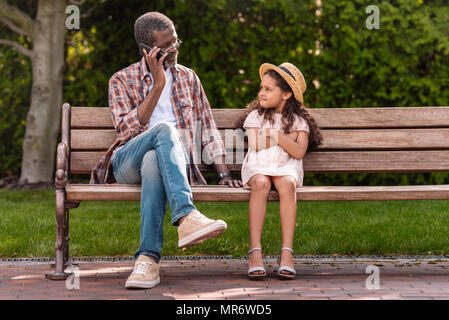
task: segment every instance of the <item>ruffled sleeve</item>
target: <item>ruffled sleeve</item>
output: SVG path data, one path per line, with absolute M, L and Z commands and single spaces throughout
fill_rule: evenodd
M 293 126 L 292 132 L 293 131 L 305 131 L 308 133 L 310 133 L 310 130 L 308 125 L 306 121 L 306 120 L 301 117 L 296 117 L 296 120 Z
M 253 111 L 249 113 L 243 125 L 243 128 L 247 129 L 250 128 L 261 128 L 262 126 L 260 119 L 260 117 L 257 111 L 258 110 L 253 110 Z

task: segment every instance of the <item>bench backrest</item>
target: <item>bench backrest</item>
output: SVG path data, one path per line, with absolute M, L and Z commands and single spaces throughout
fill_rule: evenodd
M 318 150 L 307 153 L 304 159 L 304 171 L 310 173 L 403 172 L 416 172 L 449 171 L 449 107 L 396 107 L 392 108 L 319 108 L 310 110 L 322 131 L 323 143 Z M 63 138 L 70 142 L 70 174 L 89 174 L 103 154 L 115 140 L 116 135 L 108 108 L 78 107 L 71 107 L 66 106 L 70 114 L 63 116 Z M 226 129 L 236 129 L 238 121 L 245 111 L 241 109 L 213 109 L 214 120 L 223 135 Z M 231 171 L 240 171 L 241 164 L 228 164 Z M 208 171 L 210 166 L 200 165 L 201 170 Z M 64 121 L 69 124 L 64 129 Z

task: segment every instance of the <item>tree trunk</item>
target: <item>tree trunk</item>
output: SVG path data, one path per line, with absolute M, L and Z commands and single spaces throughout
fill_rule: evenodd
M 40 0 L 32 36 L 33 40 L 33 80 L 30 110 L 27 115 L 27 121 L 23 147 L 22 168 L 20 180 L 21 183 L 51 182 L 54 174 L 55 156 L 55 148 L 59 132 L 61 115 L 62 93 L 62 85 L 64 66 L 64 59 L 65 15 L 66 4 L 65 0 Z

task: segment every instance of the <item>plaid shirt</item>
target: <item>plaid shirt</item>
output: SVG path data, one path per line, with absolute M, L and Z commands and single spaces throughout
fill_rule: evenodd
M 184 148 L 185 154 L 189 156 L 189 168 L 188 173 L 191 185 L 207 184 L 197 166 L 204 157 L 200 155 L 202 149 L 208 164 L 212 163 L 211 159 L 225 155 L 225 149 L 220 133 L 217 129 L 206 95 L 199 79 L 193 70 L 180 65 L 171 68 L 173 79 L 171 99 L 174 111 L 179 136 Z M 109 81 L 109 106 L 117 136 L 116 140 L 102 157 L 92 172 L 90 182 L 91 184 L 108 183 L 116 183 L 111 165 L 111 158 L 115 149 L 124 145 L 128 141 L 148 129 L 148 124 L 144 126 L 140 124 L 137 114 L 137 107 L 141 104 L 148 93 L 148 88 L 152 80 L 143 57 L 140 62 L 131 65 L 114 74 Z

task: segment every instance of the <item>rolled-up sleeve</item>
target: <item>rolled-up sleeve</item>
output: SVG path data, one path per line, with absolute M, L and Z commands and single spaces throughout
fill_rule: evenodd
M 137 113 L 137 107 L 129 95 L 130 94 L 125 82 L 117 74 L 111 77 L 109 84 L 109 105 L 117 135 L 121 142 L 126 142 L 140 133 L 144 130 L 145 126 L 141 125 Z
M 194 72 L 194 78 L 193 85 L 194 91 L 197 95 L 196 99 L 198 104 L 198 111 L 197 115 L 200 120 L 201 124 L 201 142 L 204 154 L 209 158 L 209 161 L 217 157 L 226 155 L 224 144 L 220 133 L 217 127 L 213 117 L 211 108 L 207 98 L 206 94 L 198 76 Z

